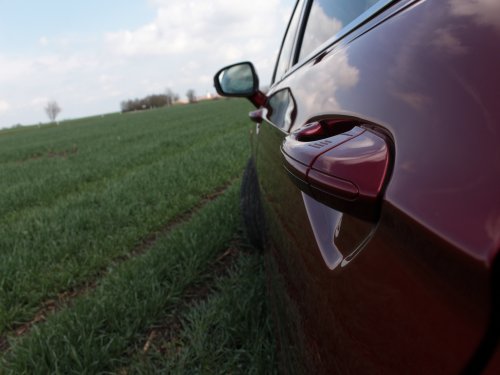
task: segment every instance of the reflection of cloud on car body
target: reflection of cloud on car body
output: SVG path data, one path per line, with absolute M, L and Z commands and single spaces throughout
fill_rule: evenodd
M 462 42 L 454 33 L 450 28 L 440 28 L 435 31 L 435 37 L 432 42 L 433 46 L 439 49 L 443 49 L 453 55 L 459 55 L 467 53 L 468 50 L 466 46 L 464 46 Z
M 485 25 L 493 27 L 500 31 L 500 2 L 496 0 L 450 0 L 449 2 L 452 14 L 458 16 L 470 16 L 480 25 Z
M 395 87 L 392 92 L 396 97 L 415 109 L 416 110 L 420 110 L 424 109 L 425 105 L 431 102 L 429 98 L 417 92 L 407 91 L 399 91 Z
M 309 47 L 314 48 L 320 45 L 341 30 L 343 26 L 341 21 L 333 17 L 327 15 L 321 6 L 317 5 L 317 6 L 312 7 L 310 17 L 315 19 L 316 22 L 308 24 L 308 32 L 304 36 L 303 48 L 301 52 L 301 56 L 305 56 L 312 52 L 312 49 L 308 49 L 304 47 Z
M 326 62 L 330 60 L 335 60 L 327 64 L 333 64 L 337 69 L 330 71 L 322 69 L 317 69 L 317 79 L 313 80 L 302 79 L 302 86 L 296 89 L 300 96 L 307 98 L 304 102 L 308 109 L 314 108 L 316 106 L 327 106 L 333 110 L 337 110 L 341 109 L 341 105 L 338 100 L 339 91 L 349 89 L 355 86 L 359 82 L 360 76 L 359 69 L 350 65 L 347 50 L 341 47 L 336 51 L 325 58 L 322 62 Z M 317 82 L 323 82 L 321 86 L 317 86 Z M 315 69 L 323 64 L 319 64 L 312 69 Z
M 500 213 L 498 212 L 497 211 L 496 215 L 492 212 L 486 223 L 486 231 L 490 237 L 497 246 L 500 246 Z

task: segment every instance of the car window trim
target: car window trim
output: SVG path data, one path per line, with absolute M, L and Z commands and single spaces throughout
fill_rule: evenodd
M 286 78 L 292 72 L 313 58 L 326 48 L 335 44 L 357 29 L 377 16 L 399 0 L 380 0 L 361 14 L 356 18 L 312 51 L 306 56 L 300 60 L 299 59 L 300 52 L 305 31 L 309 17 L 310 12 L 314 0 L 309 0 L 306 3 L 300 22 L 299 33 L 296 37 L 296 43 L 293 48 L 293 58 L 291 64 L 291 68 L 283 75 L 282 79 Z
M 276 75 L 285 41 L 288 35 L 289 30 L 292 22 L 293 17 L 295 16 L 295 12 L 300 12 L 299 15 L 298 26 L 295 31 L 293 37 L 291 53 L 287 58 L 288 60 L 287 64 L 288 66 L 286 71 L 278 80 L 279 81 L 283 79 L 294 65 L 295 61 L 296 49 L 299 44 L 297 43 L 298 41 L 299 30 L 301 30 L 304 22 L 305 11 L 305 7 L 308 2 L 307 0 L 302 1 L 302 8 L 298 10 L 301 0 L 297 0 L 295 4 L 282 40 L 275 65 L 273 74 L 271 82 L 271 86 L 276 83 L 277 79 Z

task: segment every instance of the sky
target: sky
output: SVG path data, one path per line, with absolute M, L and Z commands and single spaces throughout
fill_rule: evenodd
M 253 61 L 263 86 L 269 84 L 282 37 L 294 4 L 293 0 L 46 0 L 0 0 L 0 128 L 49 122 L 44 109 L 49 100 L 55 100 L 62 109 L 58 120 L 69 119 L 119 111 L 121 101 L 165 92 L 169 88 L 183 99 L 188 89 L 193 89 L 199 97 L 214 93 L 212 77 L 217 70 L 226 65 L 240 61 Z

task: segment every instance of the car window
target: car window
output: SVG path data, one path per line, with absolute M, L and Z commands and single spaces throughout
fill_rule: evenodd
M 278 91 L 272 94 L 267 102 L 268 116 L 269 121 L 277 127 L 285 131 L 288 131 L 292 123 L 293 123 L 296 111 L 295 102 L 290 90 L 287 88 Z
M 280 53 L 277 62 L 273 79 L 273 82 L 280 80 L 290 67 L 291 60 L 292 56 L 292 52 L 299 24 L 300 17 L 303 9 L 304 0 L 299 0 L 296 4 L 293 15 L 289 23 L 285 37 L 284 37 Z
M 310 8 L 308 19 L 302 42 L 299 58 L 301 60 L 326 41 L 339 32 L 367 10 L 379 1 L 377 0 L 313 0 Z

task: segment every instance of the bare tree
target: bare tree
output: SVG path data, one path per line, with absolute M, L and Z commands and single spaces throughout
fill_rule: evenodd
M 167 99 L 167 101 L 166 105 L 169 106 L 173 105 L 179 98 L 178 94 L 174 93 L 170 88 L 167 88 L 165 92 L 165 95 Z
M 196 101 L 196 95 L 194 90 L 193 89 L 189 89 L 186 94 L 186 95 L 188 99 L 189 103 L 195 103 Z
M 52 100 L 48 102 L 46 108 L 45 106 L 45 110 L 51 122 L 54 122 L 56 118 L 61 111 L 62 110 L 58 104 L 55 100 Z

